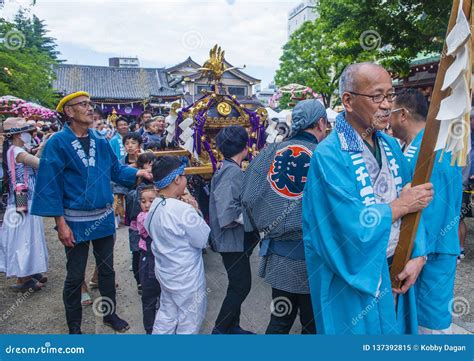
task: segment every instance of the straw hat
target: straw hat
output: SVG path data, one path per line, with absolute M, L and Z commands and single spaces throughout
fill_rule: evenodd
M 1 134 L 8 135 L 18 134 L 21 133 L 35 131 L 36 129 L 35 125 L 30 124 L 26 122 L 27 121 L 23 118 L 17 117 L 8 117 L 3 123 L 3 133 Z

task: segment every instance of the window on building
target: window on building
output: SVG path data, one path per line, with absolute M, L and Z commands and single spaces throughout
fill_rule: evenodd
M 210 85 L 197 85 L 196 88 L 196 94 L 201 94 L 202 89 L 203 90 L 210 91 L 212 90 Z
M 229 94 L 239 96 L 246 96 L 247 94 L 247 88 L 245 87 L 229 86 L 228 89 Z

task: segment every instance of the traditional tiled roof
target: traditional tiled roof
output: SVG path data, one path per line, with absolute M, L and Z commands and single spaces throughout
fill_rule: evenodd
M 441 58 L 440 55 L 438 55 L 434 54 L 436 55 L 426 56 L 420 56 L 416 58 L 412 61 L 410 63 L 410 67 L 419 66 L 417 65 L 422 65 L 439 62 Z
M 197 68 L 202 67 L 189 56 L 187 59 L 180 63 L 172 67 L 165 69 L 169 73 L 179 70 L 181 68 L 188 66 Z M 238 69 L 233 69 L 228 72 L 235 76 L 248 82 L 256 83 L 260 83 L 262 81 L 249 75 Z M 198 79 L 202 77 L 202 73 L 198 71 L 188 76 L 191 79 Z M 229 62 L 225 61 L 226 68 L 232 68 L 233 66 Z
M 60 64 L 54 67 L 56 78 L 53 82 L 53 88 L 61 94 L 66 94 L 81 90 L 87 91 L 93 99 L 136 100 L 147 99 L 152 97 L 180 96 L 182 92 L 169 86 L 166 69 L 162 68 L 125 68 L 105 66 L 74 65 L 70 64 Z
M 242 78 L 250 82 L 256 83 L 260 83 L 261 81 L 262 80 L 253 77 L 242 71 L 238 69 L 234 69 L 229 71 L 230 72 L 237 76 Z M 233 67 L 231 64 L 226 61 L 225 62 L 226 66 L 229 67 Z
M 169 73 L 173 72 L 187 66 L 191 67 L 196 68 L 196 69 L 201 67 L 201 65 L 196 62 L 189 56 L 187 59 L 180 63 L 171 67 L 170 67 L 165 70 Z

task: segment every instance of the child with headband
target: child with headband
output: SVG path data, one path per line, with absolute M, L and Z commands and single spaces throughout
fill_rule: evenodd
M 210 229 L 202 217 L 195 200 L 188 195 L 184 196 L 187 182 L 184 172 L 185 164 L 177 157 L 165 156 L 158 159 L 153 165 L 152 171 L 155 186 L 158 191 L 158 196 L 153 202 L 145 222 L 145 227 L 152 240 L 151 248 L 155 257 L 155 274 L 161 286 L 160 306 L 156 316 L 152 334 L 198 334 L 205 316 L 207 303 L 207 296 L 202 251 L 207 245 Z

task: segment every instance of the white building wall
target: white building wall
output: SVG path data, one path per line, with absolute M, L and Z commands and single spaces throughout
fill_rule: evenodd
M 320 16 L 314 11 L 319 0 L 305 0 L 290 11 L 288 15 L 288 37 L 296 30 L 306 21 L 313 21 Z

